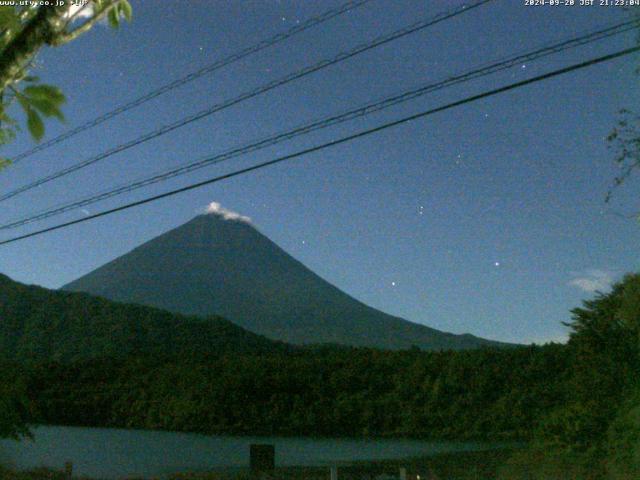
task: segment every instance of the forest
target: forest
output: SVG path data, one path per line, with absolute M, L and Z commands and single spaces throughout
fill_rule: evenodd
M 399 351 L 323 346 L 279 350 L 153 355 L 138 353 L 118 357 L 104 356 L 69 360 L 4 362 L 3 400 L 12 417 L 4 419 L 4 434 L 25 432 L 30 423 L 175 430 L 219 434 L 309 435 L 320 436 L 401 436 L 423 438 L 517 440 L 528 441 L 529 449 L 577 456 L 591 469 L 637 471 L 640 461 L 640 275 L 628 275 L 607 294 L 599 294 L 571 312 L 571 338 L 567 345 L 556 344 L 499 349 L 428 352 L 412 349 Z
M 220 317 L 203 318 L 181 315 L 146 306 L 113 302 L 102 298 L 80 293 L 58 291 L 22 284 L 0 274 L 0 355 L 8 359 L 27 361 L 45 361 L 58 360 L 68 363 L 72 361 L 97 357 L 113 358 L 135 354 L 156 356 L 160 354 L 185 355 L 230 352 L 237 353 L 246 352 L 257 353 L 292 349 L 292 347 L 250 332 Z
M 363 349 L 324 348 L 285 354 L 247 355 L 228 354 L 210 357 L 172 358 L 129 357 L 114 361 L 108 358 L 88 360 L 67 365 L 59 363 L 37 364 L 26 371 L 28 395 L 36 400 L 39 423 L 125 427 L 192 431 L 214 434 L 306 435 L 337 436 L 392 436 L 470 438 L 529 438 L 536 418 L 560 403 L 561 379 L 567 374 L 562 347 L 548 346 L 499 351 L 494 350 L 442 353 L 412 351 L 392 352 Z

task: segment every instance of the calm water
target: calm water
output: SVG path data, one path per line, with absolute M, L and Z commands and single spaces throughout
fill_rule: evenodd
M 249 459 L 249 444 L 254 443 L 270 443 L 276 446 L 276 464 L 282 466 L 314 466 L 358 460 L 396 459 L 445 452 L 474 450 L 488 448 L 487 443 L 433 442 L 406 440 L 386 440 L 333 439 L 247 437 L 213 436 L 167 432 L 109 429 L 41 426 L 34 429 L 35 440 L 18 442 L 7 440 L 0 441 L 0 463 L 23 469 L 44 466 L 61 469 L 66 461 L 71 460 L 74 465 L 74 474 L 107 479 L 114 479 L 129 476 L 161 476 L 173 472 L 204 471 L 213 469 L 247 467 Z

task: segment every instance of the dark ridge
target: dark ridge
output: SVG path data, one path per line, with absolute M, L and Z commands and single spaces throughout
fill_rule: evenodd
M 120 303 L 82 293 L 48 290 L 40 287 L 23 285 L 0 274 L 0 352 L 5 358 L 16 359 L 67 361 L 100 357 L 122 357 L 136 354 L 158 356 L 177 355 L 181 356 L 232 353 L 261 353 L 290 350 L 289 346 L 249 332 L 220 317 L 210 316 L 205 319 L 177 314 L 146 306 Z
M 185 224 L 155 238 L 62 288 L 72 291 L 83 291 L 118 301 L 154 306 L 174 312 L 204 317 L 216 314 L 228 319 L 244 328 L 271 338 L 294 344 L 326 343 L 395 349 L 418 347 L 422 349 L 461 349 L 506 345 L 469 335 L 454 335 L 389 315 L 364 304 L 324 280 L 288 254 L 251 225 L 242 221 L 226 220 L 217 214 L 199 215 Z

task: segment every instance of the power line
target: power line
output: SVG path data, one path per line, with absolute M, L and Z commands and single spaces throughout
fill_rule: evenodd
M 406 123 L 466 104 L 551 78 L 618 58 L 640 51 L 640 47 L 633 47 L 627 49 L 569 66 L 525 80 L 517 82 L 438 107 L 415 114 L 319 145 L 235 171 L 163 193 L 107 210 L 79 219 L 63 223 L 26 234 L 0 241 L 0 245 L 4 245 L 88 221 L 155 201 L 251 172 L 335 146 L 385 130 Z
M 240 60 L 244 58 L 290 38 L 304 31 L 369 3 L 372 0 L 353 0 L 334 8 L 326 11 L 316 16 L 310 18 L 284 32 L 279 33 L 269 38 L 247 47 L 175 80 L 168 83 L 106 113 L 84 123 L 53 138 L 15 156 L 11 160 L 14 164 L 38 152 L 42 151 L 60 143 L 80 133 L 95 127 L 125 112 L 133 109 L 164 94 L 199 78 Z
M 581 46 L 635 29 L 638 25 L 638 20 L 631 20 L 596 30 L 561 42 L 540 47 L 535 50 L 512 56 L 500 61 L 486 64 L 466 72 L 435 83 L 431 83 L 342 113 L 308 123 L 295 128 L 222 153 L 200 159 L 194 162 L 143 178 L 75 201 L 52 207 L 42 212 L 33 214 L 0 226 L 0 230 L 18 227 L 54 216 L 150 185 L 209 166 L 217 164 L 282 142 L 303 135 L 377 112 L 395 105 L 406 102 L 435 91 L 511 68 L 515 65 L 536 60 L 562 51 Z
M 58 171 L 4 194 L 0 195 L 0 201 L 6 200 L 39 186 L 79 170 L 111 156 L 156 138 L 230 107 L 328 67 L 336 64 L 393 41 L 424 29 L 490 2 L 494 0 L 479 0 L 468 6 L 464 5 L 413 24 L 360 45 L 348 51 L 342 52 L 330 59 L 323 60 L 318 63 L 297 71 L 233 98 L 172 123 L 159 128 L 133 140 L 114 147 L 102 153 L 66 168 Z

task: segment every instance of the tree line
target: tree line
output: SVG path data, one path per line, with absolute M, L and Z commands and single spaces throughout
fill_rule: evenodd
M 122 356 L 100 355 L 89 357 L 4 361 L 0 384 L 3 412 L 14 412 L 0 423 L 0 434 L 19 433 L 30 423 L 176 430 L 214 434 L 346 436 L 403 436 L 421 438 L 526 440 L 533 450 L 577 456 L 602 469 L 640 469 L 640 275 L 629 275 L 606 294 L 599 294 L 572 311 L 569 343 L 499 349 L 427 352 L 416 349 L 393 351 L 333 346 L 256 350 L 232 349 L 203 352 L 132 352 Z

